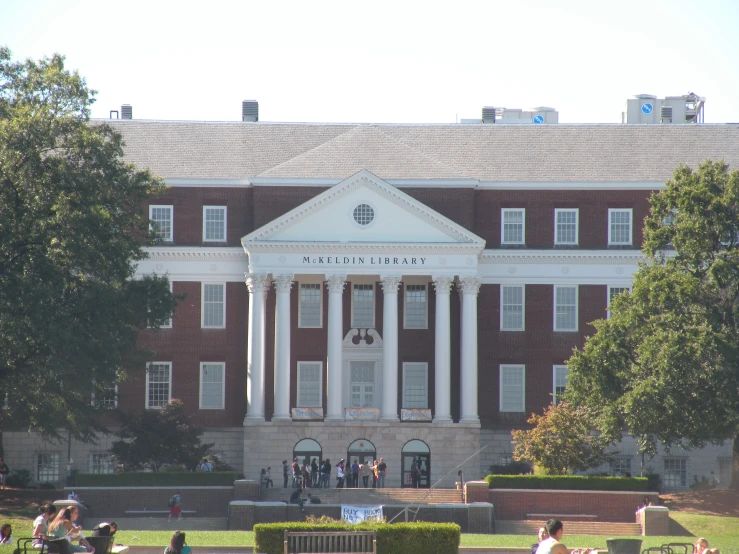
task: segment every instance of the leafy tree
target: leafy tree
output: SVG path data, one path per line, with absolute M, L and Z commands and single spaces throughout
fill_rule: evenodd
M 183 404 L 180 400 L 172 399 L 169 404 L 160 410 L 147 410 L 138 415 L 124 415 L 122 424 L 116 434 L 120 439 L 112 444 L 111 453 L 127 472 L 145 468 L 158 472 L 164 464 L 183 465 L 189 469 L 195 469 L 202 458 L 206 456 L 214 444 L 201 444 L 203 430 L 193 425 L 184 410 Z
M 605 450 L 612 442 L 609 437 L 593 432 L 594 421 L 588 408 L 574 406 L 566 401 L 547 407 L 543 415 L 532 414 L 527 421 L 534 427 L 529 430 L 512 430 L 514 447 L 513 458 L 517 460 L 528 460 L 546 469 L 553 475 L 564 475 L 576 470 L 582 470 L 598 466 L 606 460 Z
M 646 219 L 643 252 L 647 259 L 635 276 L 631 293 L 619 295 L 611 305 L 611 318 L 594 322 L 597 332 L 568 362 L 570 373 L 567 397 L 578 405 L 587 406 L 597 412 L 599 428 L 614 436 L 625 428 L 639 440 L 641 449 L 652 456 L 659 444 L 698 447 L 734 438 L 734 487 L 739 486 L 739 298 L 739 171 L 730 171 L 724 162 L 706 161 L 694 171 L 687 167 L 678 167 L 665 189 L 653 195 L 651 215 Z
M 145 368 L 145 354 L 136 346 L 139 329 L 163 324 L 171 315 L 175 302 L 165 278 L 134 279 L 135 263 L 146 257 L 141 240 L 152 237 L 142 208 L 148 197 L 164 186 L 147 171 L 139 171 L 122 160 L 122 138 L 108 126 L 89 122 L 89 108 L 95 96 L 78 74 L 64 69 L 64 57 L 57 55 L 37 61 L 13 62 L 8 48 L 0 48 L 0 399 L 0 429 L 12 423 L 57 438 L 63 429 L 79 440 L 91 441 L 100 429 L 100 410 L 90 402 L 94 394 L 102 395 L 131 372 Z

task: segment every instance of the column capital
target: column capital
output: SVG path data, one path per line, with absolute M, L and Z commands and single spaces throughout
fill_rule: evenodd
M 450 290 L 450 287 L 454 281 L 454 277 L 450 275 L 438 275 L 436 276 L 432 276 L 432 281 L 435 288 L 437 294 L 448 294 Z
M 268 274 L 245 273 L 246 280 L 246 284 L 249 289 L 250 293 L 260 292 L 265 293 L 269 288 L 271 284 L 271 280 Z
M 326 279 L 328 287 L 330 293 L 343 293 L 346 282 L 347 274 L 326 274 Z
M 397 294 L 398 288 L 401 281 L 402 277 L 401 275 L 381 275 L 380 280 L 385 294 Z
M 457 286 L 460 292 L 466 295 L 468 294 L 477 295 L 479 291 L 481 285 L 481 281 L 478 277 L 474 276 L 466 276 L 460 278 Z
M 278 274 L 274 276 L 274 280 L 276 291 L 279 293 L 290 293 L 294 278 L 294 274 Z

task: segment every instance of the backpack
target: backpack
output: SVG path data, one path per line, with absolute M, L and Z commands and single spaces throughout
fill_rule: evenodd
M 169 499 L 168 506 L 169 507 L 175 507 L 176 505 L 176 496 L 174 495 Z

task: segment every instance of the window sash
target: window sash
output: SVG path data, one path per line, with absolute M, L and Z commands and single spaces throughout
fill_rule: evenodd
M 90 453 L 90 473 L 97 474 L 108 474 L 114 472 L 114 466 L 112 456 L 108 453 Z
M 171 362 L 152 362 L 147 365 L 146 390 L 146 409 L 160 409 L 167 405 L 171 399 L 171 374 L 172 366 Z
M 609 226 L 608 241 L 609 245 L 632 245 L 632 209 L 609 209 Z
M 555 300 L 554 303 L 554 331 L 578 331 L 578 286 L 555 286 L 554 291 Z
M 322 392 L 323 362 L 298 362 L 297 389 L 297 407 L 322 407 Z
M 404 306 L 405 310 L 404 325 L 406 329 L 424 329 L 428 327 L 427 308 L 427 304 L 428 298 L 426 285 L 405 285 L 405 299 Z
M 568 381 L 569 371 L 566 365 L 555 365 L 553 368 L 553 404 L 558 404 L 562 395 L 564 394 Z
M 611 314 L 610 306 L 616 296 L 624 292 L 628 292 L 631 290 L 630 287 L 618 287 L 608 286 L 607 291 L 607 319 L 609 319 Z
M 501 244 L 525 244 L 525 209 L 501 209 Z
M 36 478 L 37 482 L 52 482 L 59 481 L 60 463 L 60 454 L 47 452 L 37 454 Z
M 225 327 L 225 284 L 221 283 L 216 284 L 208 283 L 203 283 L 202 290 L 202 327 L 207 328 L 221 328 Z
M 403 390 L 402 405 L 404 409 L 428 409 L 428 363 L 422 362 L 403 362 Z
M 525 365 L 500 365 L 500 396 L 499 400 L 500 412 L 525 412 Z
M 525 324 L 525 290 L 524 286 L 501 286 L 501 319 L 500 324 L 501 330 L 512 331 L 523 331 Z
M 352 289 L 352 327 L 361 328 L 374 328 L 374 285 L 370 284 L 353 284 Z
M 665 487 L 676 488 L 687 487 L 687 461 L 684 459 L 664 459 L 664 474 L 663 478 Z
M 375 363 L 370 361 L 350 361 L 350 379 L 351 407 L 361 408 L 374 407 L 375 389 Z
M 225 409 L 225 363 L 219 362 L 201 362 L 200 367 L 200 409 Z
M 555 209 L 555 244 L 563 244 L 574 245 L 578 244 L 578 229 L 579 209 Z
M 627 474 L 632 475 L 632 461 L 631 457 L 617 456 L 609 460 L 610 472 L 612 476 L 624 476 Z
M 226 229 L 226 224 L 227 218 L 225 206 L 203 206 L 203 241 L 218 242 L 224 242 L 227 240 Z
M 149 208 L 150 227 L 154 230 L 156 235 L 163 241 L 172 241 L 173 231 L 173 206 L 169 205 L 151 205 Z
M 299 302 L 299 327 L 310 328 L 318 328 L 322 327 L 322 284 L 311 284 L 301 283 L 299 289 L 300 293 Z

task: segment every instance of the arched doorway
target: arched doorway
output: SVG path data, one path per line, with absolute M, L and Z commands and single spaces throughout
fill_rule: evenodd
M 312 439 L 303 439 L 296 444 L 293 450 L 293 459 L 297 457 L 299 465 L 300 464 L 306 463 L 310 465 L 311 461 L 315 458 L 319 467 L 322 462 L 322 450 L 320 444 L 316 441 Z
M 429 488 L 431 476 L 430 471 L 430 450 L 427 444 L 423 441 L 415 439 L 407 442 L 402 448 L 401 465 L 401 479 L 402 487 L 413 487 L 412 473 L 411 469 L 414 461 L 418 463 L 420 467 L 420 477 L 419 488 Z
M 376 458 L 376 449 L 373 443 L 365 439 L 359 439 L 350 444 L 347 451 L 346 464 L 350 467 L 354 460 L 357 459 L 359 464 L 372 463 Z

